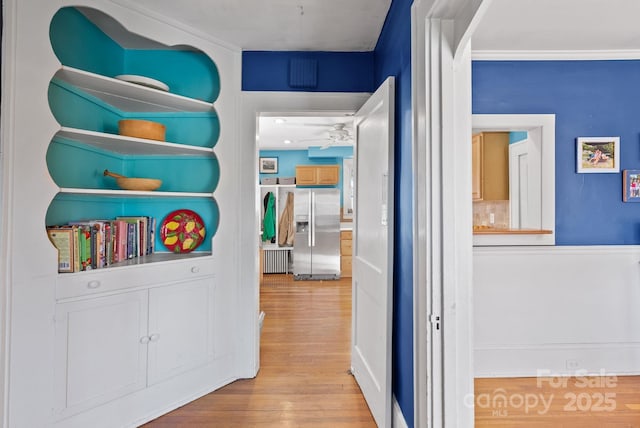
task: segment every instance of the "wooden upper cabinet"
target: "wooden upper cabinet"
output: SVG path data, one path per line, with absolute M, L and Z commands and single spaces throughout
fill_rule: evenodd
M 298 165 L 296 168 L 296 185 L 337 185 L 339 181 L 339 165 Z
M 482 183 L 483 173 L 482 150 L 482 134 L 475 134 L 472 138 L 472 196 L 474 201 L 478 200 L 482 200 Z
M 484 132 L 473 135 L 472 142 L 472 196 L 474 201 L 485 200 L 509 200 L 509 132 Z

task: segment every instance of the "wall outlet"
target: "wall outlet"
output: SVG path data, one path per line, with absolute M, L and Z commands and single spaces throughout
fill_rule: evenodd
M 579 368 L 580 364 L 578 360 L 574 359 L 567 359 L 566 362 L 566 368 L 569 369 L 575 369 Z

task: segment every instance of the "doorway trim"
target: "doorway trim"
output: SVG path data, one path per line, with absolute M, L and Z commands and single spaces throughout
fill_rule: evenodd
M 238 124 L 239 145 L 237 165 L 243 165 L 243 170 L 238 174 L 240 182 L 240 224 L 245 225 L 240 232 L 239 240 L 241 254 L 248 255 L 255 254 L 254 257 L 246 256 L 239 265 L 240 284 L 238 308 L 243 308 L 242 324 L 239 329 L 242 333 L 237 342 L 239 358 L 237 362 L 238 377 L 250 378 L 256 376 L 260 366 L 259 346 L 260 342 L 259 319 L 260 315 L 259 300 L 259 266 L 257 252 L 259 245 L 259 238 L 258 234 L 260 217 L 258 197 L 256 190 L 258 183 L 258 152 L 256 144 L 257 120 L 260 113 L 276 112 L 286 114 L 294 114 L 302 112 L 317 112 L 320 116 L 324 112 L 357 111 L 369 97 L 370 93 L 318 93 L 296 92 L 257 92 L 242 92 Z
M 471 174 L 471 98 L 471 37 L 492 0 L 415 0 L 412 7 L 412 144 L 414 191 L 414 227 L 414 425 L 431 428 L 448 427 L 473 427 L 475 410 L 464 400 L 473 393 L 472 238 Z

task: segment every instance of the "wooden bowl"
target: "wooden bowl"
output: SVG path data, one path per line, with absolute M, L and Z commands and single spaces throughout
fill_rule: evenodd
M 119 134 L 125 136 L 148 139 L 161 141 L 165 141 L 166 129 L 165 125 L 160 123 L 146 120 L 132 119 L 125 119 L 118 122 Z
M 132 178 L 117 174 L 105 169 L 102 175 L 112 177 L 116 179 L 116 183 L 121 189 L 126 190 L 151 191 L 155 190 L 161 186 L 162 182 L 160 179 L 144 178 Z
M 134 178 L 122 177 L 120 178 L 116 178 L 116 184 L 122 189 L 127 190 L 148 191 L 152 191 L 157 189 L 162 185 L 162 181 L 158 179 L 144 178 Z

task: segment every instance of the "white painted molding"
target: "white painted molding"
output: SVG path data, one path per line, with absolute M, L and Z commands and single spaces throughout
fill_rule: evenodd
M 539 200 L 539 210 L 535 214 L 541 229 L 551 230 L 552 234 L 530 235 L 473 235 L 473 246 L 524 245 L 555 245 L 555 114 L 472 114 L 473 132 L 490 131 L 528 131 L 530 139 L 539 143 L 535 146 L 539 148 L 535 158 L 539 165 L 537 185 L 529 190 L 535 189 L 535 194 L 540 195 L 532 199 Z
M 239 139 L 237 161 L 242 168 L 238 173 L 239 189 L 238 196 L 241 230 L 238 240 L 241 254 L 255 254 L 255 257 L 244 257 L 239 281 L 240 287 L 239 295 L 243 306 L 247 311 L 242 323 L 249 323 L 241 329 L 248 332 L 245 340 L 250 343 L 248 351 L 239 355 L 242 360 L 241 367 L 252 367 L 251 370 L 241 373 L 241 377 L 254 377 L 259 368 L 259 347 L 260 343 L 259 314 L 259 271 L 258 256 L 260 221 L 260 196 L 257 192 L 258 184 L 258 148 L 256 143 L 257 119 L 260 113 L 294 114 L 299 113 L 316 113 L 320 116 L 329 112 L 356 112 L 369 97 L 369 93 L 272 92 L 248 91 L 242 93 L 237 123 Z
M 640 365 L 637 357 L 640 353 L 640 342 L 613 344 L 608 343 L 596 344 L 576 344 L 525 346 L 501 346 L 476 348 L 474 353 L 476 363 L 475 376 L 481 378 L 536 377 L 546 373 L 556 376 L 582 376 L 591 375 L 596 376 L 604 374 L 622 376 L 640 375 Z M 577 361 L 578 367 L 574 369 L 567 368 L 567 360 Z
M 471 145 L 467 143 L 471 138 L 471 52 L 469 44 L 455 54 L 452 50 L 455 21 L 445 19 L 427 19 L 429 11 L 414 9 L 414 24 L 418 20 L 414 40 L 418 45 L 414 51 L 414 109 L 413 148 L 415 225 L 414 230 L 414 322 L 416 426 L 443 427 L 462 427 L 473 426 L 473 410 L 466 407 L 462 398 L 473 391 L 471 271 L 472 232 L 470 226 L 472 215 L 471 198 L 466 196 L 471 185 Z M 439 328 L 427 322 L 428 315 L 439 316 Z
M 394 394 L 392 404 L 392 428 L 408 428 L 408 425 L 404 417 L 402 410 L 399 405 L 398 400 L 397 402 L 396 398 Z
M 1 106 L 2 114 L 0 118 L 0 227 L 5 233 L 0 245 L 0 427 L 8 427 L 9 392 L 9 384 L 11 312 L 10 308 L 11 296 L 11 264 L 10 260 L 12 244 L 12 214 L 10 208 L 11 204 L 13 183 L 13 145 L 9 143 L 14 140 L 14 113 L 17 37 L 16 33 L 17 17 L 17 0 L 9 0 L 4 3 L 4 27 L 2 41 L 2 59 Z
M 413 223 L 412 227 L 413 241 L 413 315 L 414 407 L 414 422 L 416 426 L 429 426 L 431 417 L 428 402 L 432 395 L 430 389 L 428 361 L 427 324 L 427 279 L 426 252 L 428 243 L 427 236 L 427 198 L 421 196 L 427 194 L 426 163 L 427 116 L 426 55 L 426 26 L 427 6 L 424 0 L 415 0 L 411 9 L 411 27 L 412 107 L 412 135 Z
M 529 50 L 518 51 L 514 50 L 474 50 L 472 54 L 472 60 L 477 61 L 520 61 L 569 60 L 633 60 L 640 59 L 640 50 L 582 50 L 578 51 L 572 50 L 551 50 L 545 51 L 541 50 L 537 51 Z

